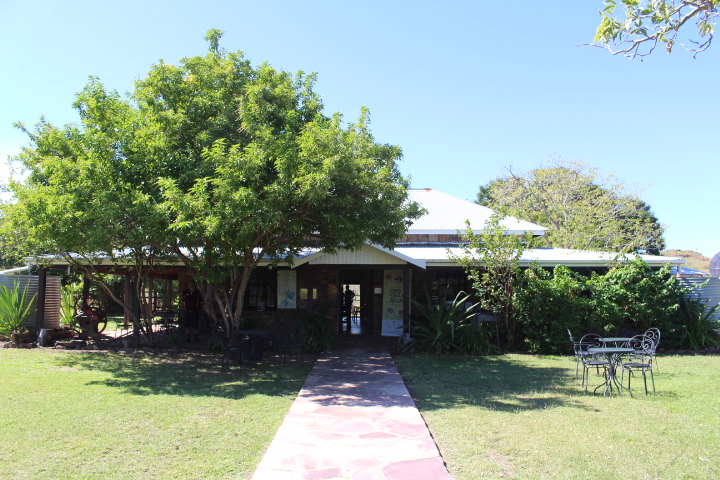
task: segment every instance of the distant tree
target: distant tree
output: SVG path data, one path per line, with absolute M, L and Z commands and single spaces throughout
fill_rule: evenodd
M 33 132 L 24 128 L 33 143 L 16 158 L 30 173 L 27 180 L 10 184 L 17 201 L 9 210 L 12 231 L 21 233 L 28 251 L 60 254 L 103 281 L 92 266 L 102 257 L 119 264 L 135 264 L 137 276 L 169 256 L 182 262 L 196 279 L 213 319 L 229 333 L 240 324 L 245 290 L 253 268 L 264 259 L 289 260 L 309 243 L 329 251 L 360 248 L 366 240 L 390 248 L 420 213 L 418 204 L 407 202 L 408 181 L 401 176 L 396 162 L 402 157 L 400 147 L 376 143 L 369 130 L 369 114 L 364 109 L 356 123 L 344 126 L 341 115 L 325 116 L 320 96 L 313 91 L 315 75 L 285 73 L 265 64 L 253 68 L 241 52 L 229 53 L 218 46 L 223 32 L 213 29 L 205 36 L 210 45 L 208 54 L 183 59 L 176 65 L 156 64 L 145 78 L 138 80 L 130 99 L 105 90 L 98 79 L 92 79 L 74 102 L 82 123 L 59 129 L 42 120 Z
M 484 206 L 489 206 L 490 200 L 490 187 L 481 185 L 477 194 L 477 198 L 475 203 Z
M 657 253 L 664 248 L 663 229 L 647 205 L 635 195 L 626 193 L 624 185 L 613 178 L 598 179 L 596 169 L 579 162 L 570 163 L 554 158 L 547 167 L 536 169 L 524 174 L 511 172 L 481 188 L 478 198 L 482 197 L 488 207 L 506 209 L 510 215 L 542 225 L 549 229 L 543 239 L 547 247 L 608 251 L 628 253 L 639 251 Z
M 668 54 L 672 51 L 684 26 L 694 24 L 698 40 L 689 39 L 689 45 L 682 45 L 694 55 L 709 48 L 712 42 L 720 0 L 655 0 L 643 2 L 639 0 L 621 0 L 622 12 L 618 14 L 616 10 L 618 1 L 614 0 L 604 0 L 605 8 L 601 11 L 602 21 L 598 28 L 594 41 L 603 45 L 597 45 L 615 54 L 622 54 L 627 57 L 633 59 L 650 55 L 658 45 L 662 45 Z

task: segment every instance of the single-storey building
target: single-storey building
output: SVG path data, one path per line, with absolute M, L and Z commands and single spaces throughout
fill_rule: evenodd
M 461 255 L 459 231 L 465 231 L 468 225 L 476 233 L 480 233 L 493 213 L 492 209 L 431 189 L 410 189 L 409 199 L 422 205 L 427 212 L 414 222 L 393 250 L 369 244 L 357 251 L 341 251 L 334 255 L 311 249 L 293 259 L 292 264 L 275 264 L 265 259 L 254 269 L 246 292 L 243 316 L 272 330 L 293 324 L 304 314 L 319 312 L 335 324 L 337 333 L 359 333 L 373 335 L 399 335 L 398 326 L 412 314 L 410 297 L 423 301 L 426 290 L 431 297 L 440 297 L 446 287 L 452 296 L 460 291 L 471 292 L 471 285 L 464 271 L 452 257 Z M 525 251 L 520 261 L 521 266 L 536 264 L 543 267 L 553 267 L 560 264 L 576 269 L 604 269 L 616 256 L 611 253 L 561 249 L 539 248 Z M 509 216 L 503 222 L 506 234 L 523 234 L 530 231 L 535 237 L 544 235 L 547 228 Z M 150 274 L 157 279 L 178 280 L 183 289 L 189 279 L 183 267 L 168 265 Z M 679 258 L 647 255 L 640 255 L 650 266 L 658 268 L 667 262 L 677 265 L 685 262 Z M 343 312 L 343 300 L 347 286 L 353 292 L 350 319 Z M 52 263 L 51 268 L 67 268 L 67 263 L 59 261 Z

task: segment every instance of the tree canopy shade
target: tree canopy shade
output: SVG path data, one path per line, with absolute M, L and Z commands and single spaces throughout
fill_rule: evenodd
M 720 0 L 655 0 L 643 2 L 639 0 L 621 0 L 622 13 L 616 14 L 617 0 L 604 0 L 605 8 L 601 12 L 602 18 L 594 42 L 602 42 L 599 46 L 608 50 L 613 54 L 622 54 L 632 59 L 649 55 L 659 45 L 663 45 L 667 53 L 671 53 L 678 40 L 681 28 L 694 23 L 698 40 L 690 39 L 684 47 L 695 55 L 711 47 Z
M 497 209 L 506 209 L 509 214 L 549 228 L 543 239 L 547 247 L 620 252 L 624 253 L 642 251 L 657 254 L 664 248 L 663 228 L 645 203 L 636 196 L 626 193 L 626 188 L 619 182 L 611 177 L 598 179 L 597 170 L 581 163 L 570 163 L 555 159 L 544 168 L 539 168 L 523 174 L 510 173 L 479 188 L 477 203 Z
M 136 82 L 134 93 L 125 99 L 107 90 L 93 77 L 74 103 L 82 122 L 59 129 L 42 120 L 33 132 L 26 129 L 32 142 L 17 158 L 31 173 L 24 182 L 10 183 L 17 200 L 7 211 L 12 230 L 22 232 L 30 251 L 82 256 L 84 263 L 101 253 L 123 263 L 129 256 L 144 266 L 163 256 L 177 258 L 190 269 L 210 307 L 207 312 L 229 332 L 240 323 L 244 294 L 251 271 L 263 258 L 290 259 L 309 243 L 329 251 L 359 248 L 366 240 L 390 248 L 403 235 L 409 223 L 421 213 L 418 205 L 407 201 L 408 181 L 401 176 L 396 163 L 401 157 L 400 147 L 376 143 L 369 130 L 369 113 L 363 109 L 356 123 L 344 125 L 340 114 L 325 116 L 320 96 L 313 91 L 315 75 L 279 71 L 265 63 L 253 68 L 240 52 L 227 52 L 218 46 L 223 32 L 211 29 L 206 37 L 211 46 L 207 55 L 184 58 L 176 66 L 159 62 L 146 77 Z

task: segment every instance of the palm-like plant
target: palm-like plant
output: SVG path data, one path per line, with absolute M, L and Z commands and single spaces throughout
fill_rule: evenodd
M 474 314 L 474 310 L 478 305 L 477 303 L 466 307 L 466 303 L 470 296 L 464 292 L 459 292 L 453 300 L 447 302 L 447 289 L 440 302 L 434 306 L 429 295 L 426 291 L 426 304 L 412 300 L 413 304 L 424 318 L 424 323 L 411 322 L 409 333 L 416 341 L 404 348 L 413 348 L 423 351 L 445 352 L 454 351 L 465 353 L 463 346 L 459 341 L 458 331 L 471 325 L 469 321 Z
M 78 297 L 82 290 L 82 283 L 75 283 L 73 284 L 68 284 L 62 288 L 60 310 L 60 320 L 63 325 L 74 326 L 77 324 L 75 305 Z
M 15 281 L 12 289 L 0 284 L 0 334 L 10 339 L 13 333 L 19 333 L 22 327 L 25 323 L 35 312 L 35 307 L 33 303 L 35 295 L 28 301 L 27 298 L 29 285 L 25 285 L 23 289 L 20 288 L 19 282 Z
M 720 322 L 713 317 L 716 312 L 720 309 L 720 305 L 708 306 L 707 301 L 702 301 L 698 299 L 692 299 L 681 296 L 680 301 L 680 315 L 682 322 L 682 342 L 683 346 L 695 350 L 711 347 L 717 345 L 718 341 L 718 331 L 720 328 Z

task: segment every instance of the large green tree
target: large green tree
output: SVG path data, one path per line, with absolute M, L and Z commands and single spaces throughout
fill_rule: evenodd
M 605 0 L 605 6 L 601 13 L 602 19 L 594 40 L 613 54 L 621 54 L 632 59 L 650 55 L 659 44 L 670 54 L 678 42 L 695 55 L 711 47 L 720 0 L 653 0 L 649 1 L 631 0 Z M 693 24 L 695 29 L 695 38 L 688 38 L 687 43 L 683 44 L 683 39 L 679 37 L 681 30 L 691 29 Z
M 599 179 L 597 169 L 578 162 L 570 163 L 554 158 L 546 167 L 538 168 L 526 173 L 511 173 L 480 187 L 477 203 L 496 208 L 507 209 L 509 214 L 547 227 L 549 232 L 542 238 L 547 247 L 620 252 L 633 252 L 642 251 L 657 254 L 664 248 L 663 228 L 645 203 L 635 195 L 627 193 L 625 185 L 611 177 Z
M 219 47 L 222 31 L 210 30 L 206 38 L 211 45 L 208 54 L 183 59 L 176 65 L 156 64 L 127 99 L 107 90 L 94 78 L 74 103 L 82 122 L 59 129 L 42 120 L 29 135 L 32 142 L 17 158 L 31 172 L 25 181 L 10 185 L 18 200 L 8 211 L 14 231 L 21 231 L 31 251 L 61 254 L 79 265 L 91 265 L 98 257 L 114 258 L 117 264 L 133 260 L 139 272 L 165 258 L 175 258 L 190 269 L 209 305 L 208 312 L 228 333 L 239 326 L 245 289 L 252 270 L 264 257 L 277 261 L 290 259 L 309 244 L 330 251 L 359 248 L 366 240 L 391 248 L 420 211 L 418 205 L 407 202 L 407 182 L 396 167 L 402 153 L 399 147 L 376 143 L 368 128 L 368 112 L 363 110 L 357 122 L 345 126 L 340 115 L 325 116 L 320 96 L 312 90 L 316 76 L 279 71 L 265 63 L 254 68 L 240 52 L 228 52 Z

